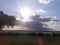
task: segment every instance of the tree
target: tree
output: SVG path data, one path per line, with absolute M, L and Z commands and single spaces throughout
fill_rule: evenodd
M 13 27 L 15 24 L 15 20 L 16 20 L 14 16 L 8 16 L 8 14 L 4 14 L 3 11 L 0 11 L 0 29 L 1 31 L 4 26 L 10 27 L 9 26 Z

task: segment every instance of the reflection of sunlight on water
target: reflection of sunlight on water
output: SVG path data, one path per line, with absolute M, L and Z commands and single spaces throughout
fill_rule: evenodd
M 14 28 L 10 27 L 9 28 L 5 27 L 4 26 L 3 30 L 34 30 L 32 29 L 27 27 L 21 26 L 14 26 Z

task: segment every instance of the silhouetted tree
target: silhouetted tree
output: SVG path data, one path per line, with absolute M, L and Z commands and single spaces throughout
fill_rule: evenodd
M 0 11 L 0 29 L 1 31 L 4 26 L 10 27 L 9 26 L 13 27 L 15 24 L 15 20 L 16 20 L 14 16 L 8 16 L 8 14 L 4 14 L 3 11 Z

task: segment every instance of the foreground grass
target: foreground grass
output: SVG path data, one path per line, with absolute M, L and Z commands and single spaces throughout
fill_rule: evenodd
M 35 40 L 39 37 L 35 36 L 0 36 L 0 44 L 1 42 L 4 43 L 4 41 L 8 43 L 9 41 L 11 44 L 12 45 L 36 45 L 37 40 Z M 43 38 L 45 41 L 46 45 L 60 45 L 60 36 L 45 36 L 47 37 L 43 37 Z

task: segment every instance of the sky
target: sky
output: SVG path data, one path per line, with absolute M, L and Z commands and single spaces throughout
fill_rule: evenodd
M 60 0 L 45 0 L 45 3 L 44 0 L 43 1 L 37 0 L 0 0 L 0 10 L 6 11 L 4 12 L 14 15 L 12 14 L 18 13 L 19 9 L 23 7 L 23 6 L 27 6 L 27 7 L 31 8 L 32 11 L 34 11 L 42 9 L 46 12 L 42 14 L 41 15 L 51 16 L 55 16 L 59 17 L 60 16 L 59 13 L 60 15 L 59 11 L 60 13 L 60 8 L 59 3 L 60 5 Z
M 30 9 L 33 14 L 38 14 L 42 16 L 48 17 L 52 16 L 53 18 L 57 18 L 60 22 L 60 8 L 59 3 L 60 5 L 60 0 L 0 0 L 0 10 L 3 11 L 5 12 L 3 13 L 7 13 L 7 14 L 16 16 L 20 14 L 21 12 L 20 13 L 21 8 L 26 7 Z M 59 27 L 59 26 L 58 25 L 58 27 Z M 57 29 L 58 29 L 58 28 L 57 27 Z

